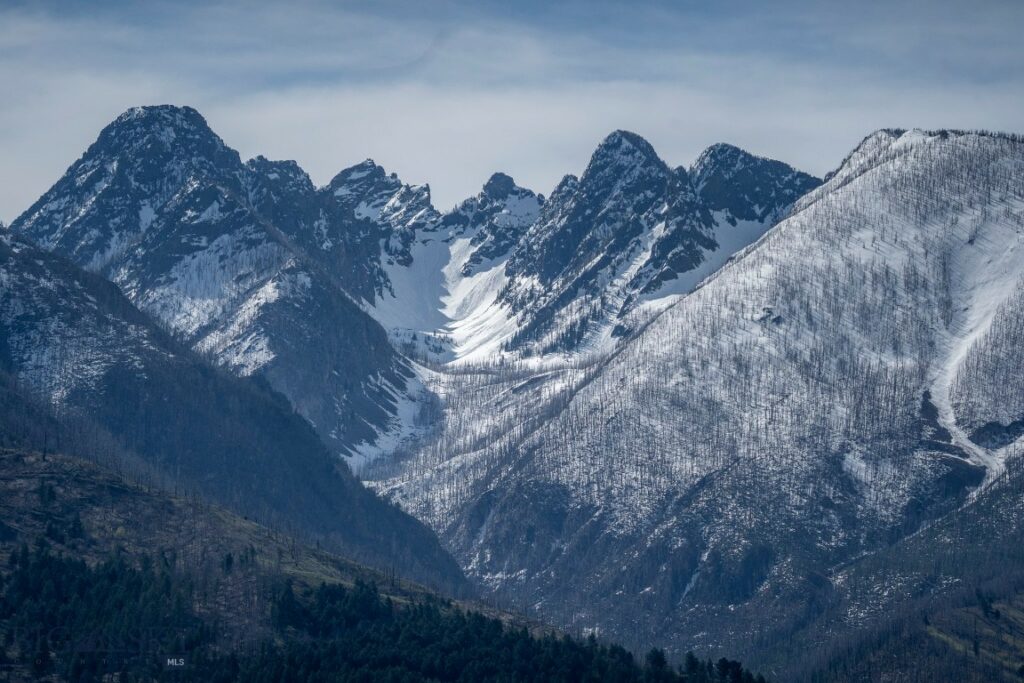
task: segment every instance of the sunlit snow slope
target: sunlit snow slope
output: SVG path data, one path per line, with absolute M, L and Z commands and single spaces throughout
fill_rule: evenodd
M 568 625 L 597 629 L 628 640 L 671 643 L 674 650 L 721 647 L 759 657 L 829 595 L 828 570 L 887 544 L 970 500 L 971 492 L 998 477 L 1024 422 L 1019 378 L 1024 260 L 1024 143 L 1010 135 L 881 131 L 867 138 L 823 185 L 798 201 L 789 217 L 633 335 L 612 355 L 538 370 L 515 364 L 446 376 L 437 382 L 446 415 L 439 436 L 401 464 L 379 472 L 381 488 L 438 531 L 472 575 L 508 598 Z
M 402 349 L 416 357 L 435 363 L 479 364 L 532 356 L 537 363 L 562 362 L 578 353 L 604 353 L 615 347 L 621 338 L 719 268 L 731 254 L 759 238 L 804 193 L 819 184 L 817 180 L 782 163 L 759 158 L 728 145 L 715 145 L 706 150 L 690 170 L 668 167 L 645 140 L 632 133 L 617 130 L 600 144 L 580 179 L 568 175 L 547 199 L 519 187 L 507 175 L 496 173 L 478 194 L 444 215 L 430 218 L 384 245 L 382 288 L 378 296 L 369 297 L 367 310 L 389 330 Z

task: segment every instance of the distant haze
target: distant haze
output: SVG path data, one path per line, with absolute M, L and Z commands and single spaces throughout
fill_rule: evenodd
M 138 104 L 174 103 L 196 106 L 225 141 L 243 154 L 295 159 L 321 185 L 341 169 L 369 156 L 410 183 L 428 183 L 441 210 L 476 192 L 494 170 L 506 171 L 522 185 L 547 194 L 564 173 L 580 173 L 595 145 L 612 129 L 630 129 L 646 137 L 670 165 L 689 165 L 706 145 L 723 140 L 820 175 L 831 169 L 860 138 L 878 127 L 983 128 L 1024 132 L 1024 2 L 850 2 L 842 9 L 801 2 L 764 3 L 752 1 L 714 4 L 571 2 L 553 8 L 542 2 L 422 3 L 409 2 L 347 3 L 342 9 L 325 3 L 155 2 L 138 7 L 125 3 L 6 3 L 0 12 L 0 218 L 8 223 L 50 186 L 119 112 Z

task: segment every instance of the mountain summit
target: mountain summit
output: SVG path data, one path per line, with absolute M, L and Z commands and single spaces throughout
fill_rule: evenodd
M 721 212 L 733 221 L 771 221 L 779 218 L 796 200 L 820 184 L 820 180 L 796 170 L 781 162 L 755 156 L 731 145 L 720 143 L 707 148 L 689 170 L 693 183 L 711 211 Z
M 672 169 L 659 158 L 649 143 L 634 133 L 615 131 L 598 146 L 581 178 L 567 177 L 554 192 L 528 237 L 508 262 L 509 283 L 500 296 L 522 318 L 517 332 L 507 342 L 508 348 L 537 353 L 606 344 L 610 336 L 621 335 L 638 323 L 629 316 L 648 301 L 688 292 L 733 253 L 758 238 L 801 194 L 819 182 L 784 164 L 756 158 L 736 148 L 708 150 L 695 167 L 697 180 L 683 168 Z
M 11 225 L 13 229 L 47 248 L 57 249 L 72 256 L 76 262 L 92 270 L 103 271 L 150 227 L 160 206 L 167 202 L 189 179 L 203 177 L 236 191 L 240 189 L 240 159 L 209 128 L 200 114 L 192 108 L 165 106 L 136 107 L 124 113 L 102 131 L 97 139 L 56 185 Z
M 385 332 L 352 300 L 362 291 L 373 291 L 380 274 L 356 257 L 351 275 L 339 278 L 331 258 L 332 236 L 348 254 L 363 239 L 376 239 L 377 224 L 315 188 L 295 162 L 277 162 L 258 157 L 246 164 L 210 130 L 200 115 L 191 108 L 161 106 L 130 109 L 102 131 L 97 141 L 39 201 L 12 224 L 11 230 L 110 278 L 140 307 L 196 349 L 243 376 L 260 375 L 283 393 L 335 451 L 350 456 L 391 430 L 412 374 L 404 360 L 389 346 Z M 381 171 L 372 175 L 397 193 L 402 189 Z M 404 212 L 389 196 L 384 202 L 395 215 Z M 365 218 L 367 238 L 357 233 Z

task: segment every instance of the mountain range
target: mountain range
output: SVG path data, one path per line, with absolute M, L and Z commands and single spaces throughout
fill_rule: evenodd
M 616 130 L 600 143 L 580 176 L 566 175 L 547 196 L 519 186 L 505 173 L 493 174 L 478 193 L 445 213 L 433 208 L 428 187 L 408 185 L 370 160 L 345 169 L 320 188 L 291 161 L 241 160 L 190 107 L 133 108 L 114 121 L 56 184 L 12 224 L 0 243 L 0 355 L 9 385 L 84 434 L 93 450 L 109 445 L 152 475 L 202 492 L 242 512 L 284 521 L 362 560 L 457 590 L 474 589 L 560 627 L 668 652 L 728 653 L 782 678 L 836 670 L 853 635 L 883 631 L 909 611 L 993 580 L 1001 555 L 977 547 L 979 537 L 995 545 L 1022 532 L 1013 514 L 991 529 L 993 500 L 1019 503 L 1018 441 L 1024 433 L 1024 387 L 1021 379 L 1024 300 L 1024 142 L 1017 136 L 982 132 L 880 130 L 868 136 L 823 180 L 723 143 L 708 147 L 690 167 L 668 165 L 640 135 Z M 967 571 L 964 552 L 989 558 Z M 1001 655 L 1010 671 L 1021 653 Z

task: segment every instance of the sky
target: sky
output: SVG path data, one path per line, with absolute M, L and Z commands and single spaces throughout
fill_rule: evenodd
M 55 182 L 113 118 L 133 105 L 169 103 L 196 107 L 225 142 L 243 155 L 295 160 L 321 185 L 345 167 L 370 157 L 411 184 L 429 183 L 435 204 L 443 210 L 476 193 L 493 171 L 509 172 L 520 184 L 547 195 L 565 173 L 581 173 L 599 140 L 615 129 L 629 129 L 647 138 L 669 165 L 690 165 L 710 143 L 728 142 L 820 175 L 830 171 L 861 138 L 880 127 L 981 128 L 1024 133 L 1024 2 L 1013 0 L 850 2 L 723 0 L 716 2 L 505 2 L 480 1 L 276 2 L 216 0 L 205 2 L 0 2 L 0 220 L 10 222 Z

